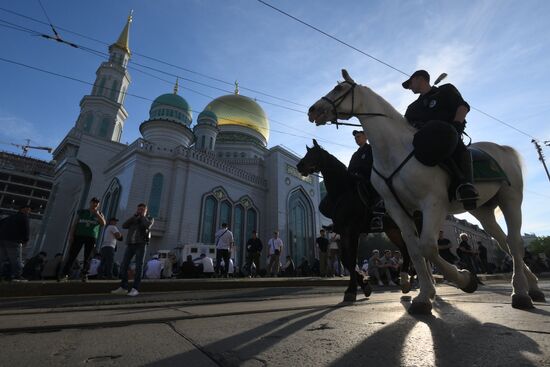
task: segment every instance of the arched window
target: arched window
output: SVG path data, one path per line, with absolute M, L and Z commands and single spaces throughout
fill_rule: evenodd
M 91 113 L 86 116 L 86 117 L 83 124 L 83 131 L 87 132 L 91 132 L 93 124 L 93 116 Z
M 201 225 L 201 242 L 206 243 L 214 243 L 214 236 L 216 228 L 216 222 L 217 200 L 213 196 L 209 196 L 205 198 L 203 210 Z
M 257 214 L 255 210 L 251 208 L 247 210 L 246 227 L 246 236 L 251 236 L 252 232 L 252 231 L 257 230 Z
M 102 211 L 107 221 L 110 217 L 116 217 L 117 212 L 118 208 L 121 189 L 120 183 L 118 179 L 114 178 L 109 185 L 103 196 L 102 205 Z
M 98 135 L 101 137 L 106 137 L 108 132 L 110 121 L 109 123 L 109 118 L 104 118 L 101 123 Z
M 214 138 L 210 137 L 209 149 L 212 150 L 213 150 L 213 139 Z
M 313 247 L 314 239 L 313 216 L 312 206 L 310 201 L 306 194 L 301 190 L 296 190 L 289 196 L 289 211 L 288 215 L 289 229 L 287 242 L 290 243 L 288 247 L 289 251 L 288 255 L 292 256 L 293 260 L 297 263 L 303 256 L 312 262 L 313 258 Z
M 204 134 L 201 138 L 201 144 L 200 148 L 202 149 L 205 149 L 205 137 Z
M 112 86 L 110 93 L 110 99 L 114 101 L 117 101 L 117 97 L 119 90 L 119 86 L 117 80 L 113 81 Z
M 226 222 L 229 226 L 231 223 L 231 217 L 232 207 L 229 201 L 226 200 L 221 203 L 219 221 L 220 225 Z
M 237 255 L 241 257 L 235 259 L 237 263 L 236 265 L 240 265 L 244 263 L 245 259 L 245 243 L 247 234 L 243 233 L 244 231 L 244 213 L 245 215 L 244 208 L 240 205 L 236 205 L 234 211 L 234 220 L 233 224 L 232 229 L 234 236 L 234 240 L 237 251 Z
M 119 103 L 122 104 L 124 103 L 124 101 L 126 94 L 126 87 L 123 87 L 121 91 L 121 94 L 119 96 Z
M 156 173 L 153 177 L 151 190 L 148 203 L 148 211 L 150 216 L 154 218 L 158 218 L 159 216 L 160 206 L 163 187 L 163 175 L 160 173 Z
M 107 78 L 103 77 L 100 82 L 99 84 L 98 91 L 97 95 L 103 95 L 105 87 L 106 79 Z

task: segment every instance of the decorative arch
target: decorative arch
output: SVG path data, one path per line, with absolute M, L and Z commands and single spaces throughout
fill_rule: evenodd
M 300 187 L 290 192 L 288 198 L 288 208 L 287 212 L 288 230 L 288 235 L 287 239 L 289 252 L 287 255 L 290 255 L 296 263 L 300 262 L 302 257 L 306 257 L 310 262 L 313 261 L 314 253 L 313 247 L 315 236 L 314 216 L 313 205 L 307 193 Z
M 151 189 L 148 204 L 148 211 L 150 216 L 154 218 L 159 218 L 161 200 L 163 188 L 163 184 L 164 178 L 161 173 L 158 173 L 153 176 Z
M 120 200 L 120 196 L 122 188 L 119 180 L 115 176 L 111 181 L 103 195 L 102 200 L 102 211 L 107 221 L 110 217 L 116 217 Z
M 217 212 L 218 202 L 217 198 L 213 194 L 209 194 L 203 197 L 203 203 L 201 213 L 200 232 L 200 236 L 199 241 L 203 243 L 214 243 L 214 236 L 216 229 L 216 216 Z
M 100 82 L 98 86 L 97 94 L 100 95 L 100 96 L 104 94 L 105 85 L 106 81 L 106 79 L 107 78 L 103 77 Z
M 88 132 L 88 133 L 92 131 L 93 124 L 94 118 L 93 113 L 89 112 L 90 113 L 87 113 L 83 120 L 83 122 L 82 127 L 83 131 Z
M 107 137 L 108 132 L 110 123 L 110 118 L 108 117 L 104 117 L 101 122 L 98 133 L 98 136 L 103 137 Z
M 117 98 L 119 90 L 119 85 L 118 81 L 114 80 L 112 84 L 111 90 L 110 93 L 110 99 L 114 101 L 117 101 L 118 98 Z

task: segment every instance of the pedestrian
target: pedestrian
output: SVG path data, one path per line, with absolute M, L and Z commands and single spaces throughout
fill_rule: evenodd
M 373 163 L 372 149 L 368 141 L 366 133 L 362 130 L 354 130 L 352 133 L 356 143 L 360 147 L 354 153 L 351 158 L 348 167 L 348 173 L 359 182 L 363 183 L 368 192 L 368 199 L 369 201 L 367 210 L 371 216 L 370 227 L 370 232 L 380 232 L 383 228 L 383 223 L 382 218 L 385 212 L 384 202 L 383 201 L 370 182 Z
M 268 257 L 269 257 L 267 273 L 275 277 L 278 275 L 280 268 L 280 256 L 282 252 L 284 246 L 283 242 L 279 237 L 279 232 L 274 230 L 273 236 L 268 242 Z
M 214 266 L 212 258 L 208 257 L 205 253 L 201 253 L 200 258 L 199 266 L 202 268 L 202 276 L 204 277 L 211 278 L 214 274 Z
M 231 250 L 233 245 L 234 241 L 233 233 L 229 229 L 227 223 L 222 223 L 221 228 L 215 233 L 216 255 L 216 271 L 218 275 L 224 277 L 228 278 L 228 267 Z M 224 265 L 221 269 L 221 262 L 223 258 Z
M 477 279 L 478 284 L 484 285 L 477 277 L 477 271 L 475 263 L 475 257 L 477 253 L 468 242 L 469 236 L 465 233 L 461 233 L 459 237 L 460 237 L 461 241 L 458 246 L 457 253 L 464 268 L 470 271 Z
M 328 248 L 329 242 L 326 236 L 325 230 L 321 228 L 320 232 L 320 236 L 316 239 L 316 243 L 319 251 L 319 255 L 320 275 L 322 277 L 326 277 L 327 275 Z
M 126 294 L 129 296 L 135 296 L 139 295 L 139 289 L 143 273 L 143 268 L 146 249 L 150 239 L 150 229 L 154 223 L 154 219 L 147 216 L 147 205 L 141 202 L 137 207 L 136 213 L 122 224 L 122 228 L 128 229 L 127 236 L 127 245 L 119 272 L 119 276 L 121 280 L 120 287 L 110 293 L 117 294 Z M 134 256 L 136 265 L 134 279 L 132 288 L 129 291 L 128 274 L 128 269 L 131 261 Z
M 163 268 L 162 264 L 159 259 L 159 255 L 155 253 L 152 257 L 147 263 L 145 266 L 144 273 L 144 277 L 147 279 L 160 279 Z
M 0 275 L 4 275 L 4 272 L 2 268 L 4 263 L 8 264 L 9 268 L 6 272 L 6 276 L 9 281 L 27 281 L 22 276 L 22 248 L 29 240 L 30 233 L 29 228 L 29 215 L 31 211 L 30 205 L 24 204 L 19 207 L 18 212 L 1 220 L 0 225 Z
M 101 268 L 102 264 L 102 256 L 99 252 L 90 260 L 90 264 L 88 274 L 88 278 L 91 279 L 97 279 L 99 274 L 99 269 Z
M 180 274 L 180 278 L 195 278 L 198 273 L 198 268 L 195 264 L 193 260 L 192 255 L 187 255 L 186 260 L 186 261 L 182 263 Z
M 23 278 L 30 280 L 41 280 L 43 277 L 43 271 L 46 263 L 47 253 L 45 252 L 41 252 L 34 256 L 27 261 L 23 267 L 22 274 Z
M 257 237 L 257 232 L 253 229 L 251 238 L 247 242 L 246 247 L 248 254 L 248 260 L 249 258 L 248 266 L 250 270 L 253 264 L 257 271 L 260 265 L 260 258 L 263 247 L 262 241 Z M 252 277 L 252 272 L 253 271 L 249 270 L 249 276 Z
M 59 273 L 61 268 L 63 255 L 60 253 L 56 253 L 53 259 L 49 260 L 46 261 L 44 268 L 42 272 L 42 278 L 45 279 L 57 279 L 57 277 Z
M 113 273 L 114 255 L 117 249 L 117 241 L 122 241 L 123 237 L 116 225 L 119 220 L 112 216 L 109 220 L 108 224 L 104 231 L 103 239 L 100 251 L 102 258 L 102 265 L 101 270 L 100 277 L 108 279 L 113 279 Z
M 449 167 L 460 182 L 456 190 L 456 198 L 463 203 L 465 209 L 470 210 L 476 208 L 476 201 L 479 197 L 477 190 L 473 185 L 473 171 L 471 155 L 462 140 L 466 124 L 466 116 L 470 110 L 469 104 L 465 101 L 455 86 L 451 84 L 445 84 L 439 87 L 430 85 L 430 74 L 424 70 L 416 70 L 409 79 L 402 83 L 403 88 L 409 89 L 415 94 L 419 94 L 418 99 L 409 105 L 406 111 L 405 116 L 411 125 L 421 129 L 430 121 L 442 121 L 452 125 L 458 134 L 458 143 L 451 155 L 452 159 L 448 159 Z M 436 133 L 430 137 L 431 141 L 444 138 Z
M 99 206 L 100 200 L 93 196 L 89 204 L 89 208 L 78 210 L 76 219 L 71 229 L 69 242 L 70 242 L 68 257 L 62 270 L 61 274 L 59 274 L 58 281 L 67 281 L 69 273 L 80 251 L 84 246 L 84 262 L 80 274 L 82 282 L 87 282 L 87 275 L 89 267 L 90 258 L 98 237 L 101 225 L 103 227 L 106 223 L 104 216 L 99 210 Z
M 328 249 L 329 253 L 328 252 L 329 258 L 329 275 L 332 277 L 336 275 L 343 277 L 340 265 L 339 246 L 340 240 L 340 236 L 338 233 L 332 232 L 329 237 L 329 245 Z

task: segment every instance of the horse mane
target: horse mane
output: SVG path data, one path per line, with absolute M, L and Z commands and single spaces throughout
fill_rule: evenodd
M 347 166 L 337 158 L 326 150 L 321 146 L 319 144 L 318 148 L 329 160 L 333 162 L 333 166 L 337 169 L 347 172 Z
M 370 92 L 369 93 L 378 103 L 382 107 L 382 111 L 376 111 L 376 112 L 385 114 L 391 119 L 400 122 L 408 130 L 412 132 L 416 132 L 416 129 L 410 125 L 404 116 L 400 113 L 388 102 L 385 99 L 368 87 L 363 85 L 358 86 L 365 89 Z

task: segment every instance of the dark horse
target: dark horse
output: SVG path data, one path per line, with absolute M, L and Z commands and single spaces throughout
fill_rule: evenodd
M 312 148 L 307 147 L 307 153 L 297 165 L 298 171 L 304 176 L 321 171 L 328 195 L 318 207 L 323 215 L 333 220 L 335 232 L 341 234 L 341 248 L 344 265 L 351 275 L 348 287 L 345 292 L 344 301 L 356 301 L 357 284 L 360 285 L 366 297 L 370 296 L 371 290 L 370 286 L 363 276 L 356 271 L 358 241 L 360 233 L 370 233 L 369 223 L 372 216 L 360 196 L 357 186 L 357 180 L 348 173 L 346 166 L 335 157 L 319 146 L 314 138 Z M 389 216 L 385 215 L 383 219 L 384 231 L 388 237 L 400 250 L 403 256 L 403 267 L 401 271 L 401 288 L 403 293 L 409 292 L 410 288 L 408 277 L 408 272 L 410 265 L 410 258 L 400 231 L 396 224 Z

